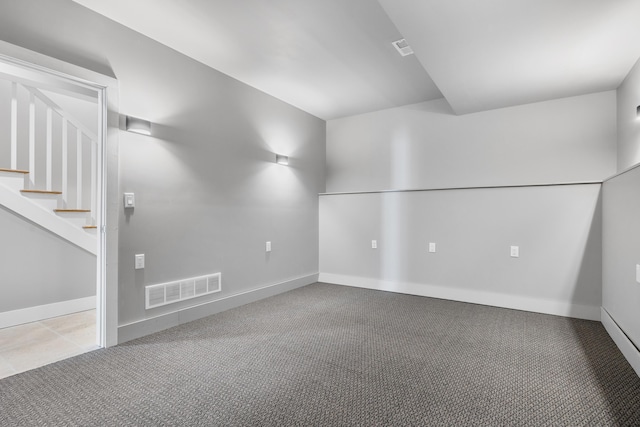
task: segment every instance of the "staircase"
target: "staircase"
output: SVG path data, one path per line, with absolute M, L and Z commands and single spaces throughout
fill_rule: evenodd
M 97 251 L 97 161 L 98 137 L 78 120 L 65 111 L 38 89 L 0 75 L 0 102 L 6 108 L 0 108 L 0 112 L 8 112 L 0 121 L 0 129 L 9 129 L 8 135 L 0 134 L 0 206 L 46 229 L 73 244 L 95 255 Z

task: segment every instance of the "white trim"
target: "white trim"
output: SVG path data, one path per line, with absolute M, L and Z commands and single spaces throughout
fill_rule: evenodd
M 215 300 L 152 317 L 121 325 L 118 329 L 118 341 L 122 343 L 202 318 L 256 301 L 311 284 L 318 281 L 318 273 L 291 279 L 286 281 L 231 295 Z
M 32 307 L 0 313 L 0 329 L 33 322 L 83 311 L 91 310 L 96 308 L 96 296 L 88 297 L 54 303 Z
M 56 84 L 51 86 L 49 90 L 60 91 L 60 78 L 71 81 L 64 89 L 91 100 L 97 99 L 100 109 L 98 130 L 100 139 L 98 185 L 100 189 L 97 211 L 98 238 L 97 275 L 97 303 L 98 345 L 106 347 L 116 345 L 118 340 L 118 261 L 119 179 L 118 156 L 119 130 L 119 87 L 115 75 L 107 75 L 71 64 L 49 56 L 0 40 L 0 58 L 11 63 L 15 67 L 27 67 L 37 71 L 44 71 L 56 77 Z M 44 87 L 40 74 L 36 80 L 40 87 Z
M 626 335 L 607 311 L 604 307 L 601 307 L 601 319 L 603 325 L 608 333 L 638 376 L 640 376 L 640 351 Z
M 418 283 L 385 281 L 376 279 L 325 273 L 320 273 L 319 282 L 408 294 L 450 300 L 491 306 L 568 317 L 591 320 L 600 320 L 600 308 L 596 306 L 589 306 L 537 298 L 504 294 L 492 292 L 456 288 Z

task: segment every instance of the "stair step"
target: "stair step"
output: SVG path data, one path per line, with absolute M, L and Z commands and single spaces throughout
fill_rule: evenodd
M 67 221 L 73 224 L 78 227 L 82 227 L 87 225 L 90 221 L 89 214 L 91 210 L 77 209 L 54 209 L 54 212 L 59 215 Z
M 0 183 L 5 186 L 14 191 L 19 191 L 25 188 L 26 178 L 28 173 L 27 171 L 23 171 L 8 169 L 4 169 L 0 168 Z
M 21 194 L 44 208 L 48 210 L 54 210 L 59 207 L 60 198 L 61 192 L 56 191 L 34 190 L 20 190 Z
M 34 194 L 53 195 L 60 195 L 63 193 L 60 191 L 56 191 L 38 190 L 21 190 L 22 193 Z
M 24 170 L 18 170 L 12 169 L 0 168 L 0 172 L 14 173 L 19 174 L 28 174 L 29 172 L 30 171 Z

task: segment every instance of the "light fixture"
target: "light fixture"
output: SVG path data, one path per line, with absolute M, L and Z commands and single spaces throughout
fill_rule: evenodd
M 276 155 L 276 163 L 280 164 L 281 165 L 287 165 L 289 164 L 289 160 L 288 156 L 277 154 Z
M 637 115 L 637 119 L 639 119 L 640 121 L 640 104 L 638 107 L 637 105 L 637 109 L 636 111 Z
M 146 120 L 141 119 L 128 116 L 126 116 L 126 130 L 128 131 L 145 135 L 151 135 L 151 122 Z

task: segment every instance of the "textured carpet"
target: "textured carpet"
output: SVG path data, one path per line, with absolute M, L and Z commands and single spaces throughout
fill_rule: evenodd
M 112 348 L 89 353 L 0 381 L 0 426 L 62 425 L 98 426 L 228 426 L 357 425 L 366 426 L 391 425 L 575 426 L 640 425 L 640 380 L 599 323 L 427 298 L 321 284 L 315 284 Z

